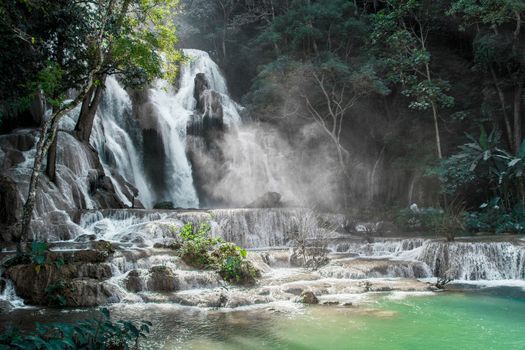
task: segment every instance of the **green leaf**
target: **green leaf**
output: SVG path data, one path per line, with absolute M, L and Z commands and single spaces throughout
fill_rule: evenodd
M 521 158 L 525 158 L 525 139 L 524 139 L 521 144 L 520 146 L 519 153 L 519 157 Z
M 508 167 L 512 167 L 516 165 L 517 163 L 521 161 L 521 159 L 520 158 L 516 158 L 512 160 L 508 163 Z
M 482 126 L 480 126 L 481 131 L 480 129 L 479 145 L 480 145 L 482 149 L 487 149 L 489 144 L 488 143 L 488 137 L 485 128 Z

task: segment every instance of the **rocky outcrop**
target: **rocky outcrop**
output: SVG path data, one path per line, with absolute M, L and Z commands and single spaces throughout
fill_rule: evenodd
M 118 196 L 110 178 L 106 176 L 98 154 L 92 146 L 80 142 L 67 132 L 60 132 L 58 135 L 56 177 L 52 182 L 44 173 L 40 178 L 40 182 L 35 203 L 35 218 L 32 223 L 31 229 L 36 239 L 49 241 L 67 239 L 75 236 L 78 231 L 72 224 L 70 217 L 61 221 L 54 227 L 53 216 L 57 213 L 69 213 L 75 210 L 91 208 L 123 208 L 124 205 Z M 1 234 L 4 240 L 12 241 L 11 227 L 21 215 L 22 205 L 26 198 L 31 174 L 37 134 L 36 129 L 14 131 L 10 134 L 0 136 L 0 205 L 0 224 L 3 228 Z M 133 193 L 132 186 L 128 186 Z
M 70 252 L 47 252 L 44 264 L 35 264 L 28 259 L 24 260 L 19 258 L 7 262 L 4 275 L 13 282 L 17 295 L 21 297 L 29 304 L 38 305 L 85 306 L 92 306 L 101 305 L 118 298 L 113 286 L 106 281 L 112 276 L 111 266 L 107 261 L 109 255 L 108 251 L 100 250 L 82 250 Z
M 334 261 L 330 264 L 321 268 L 318 273 L 323 277 L 334 278 L 361 279 L 370 278 L 400 277 L 407 278 L 425 278 L 432 277 L 432 273 L 428 267 L 424 263 L 415 261 L 407 261 L 384 259 L 352 259 L 342 259 Z
M 318 304 L 319 302 L 318 298 L 317 298 L 313 292 L 309 291 L 305 291 L 301 293 L 300 297 L 300 301 L 305 304 Z
M 170 268 L 165 266 L 155 266 L 150 269 L 149 273 L 149 277 L 147 282 L 147 286 L 148 290 L 152 290 L 162 292 L 171 292 L 175 291 L 179 289 L 178 280 L 176 276 Z
M 6 176 L 0 176 L 0 225 L 11 225 L 15 223 L 19 214 L 21 205 L 18 196 L 18 189 L 16 183 L 10 178 Z

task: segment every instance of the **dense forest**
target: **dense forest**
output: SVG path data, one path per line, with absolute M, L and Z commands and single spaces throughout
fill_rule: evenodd
M 293 139 L 303 123 L 314 121 L 321 129 L 341 164 L 341 206 L 363 207 L 420 205 L 462 208 L 478 213 L 472 215 L 469 224 L 482 230 L 521 231 L 523 227 L 523 158 L 524 154 L 522 123 L 523 116 L 524 42 L 522 28 L 525 3 L 518 1 L 269 1 L 183 1 L 186 12 L 179 20 L 182 40 L 212 52 L 229 77 L 232 91 L 248 107 L 249 115 L 259 120 L 277 125 Z

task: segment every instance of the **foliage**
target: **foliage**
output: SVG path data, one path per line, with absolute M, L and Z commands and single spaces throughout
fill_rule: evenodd
M 509 210 L 501 206 L 501 198 L 496 197 L 487 202 L 482 204 L 478 211 L 469 212 L 465 214 L 465 225 L 467 230 L 474 232 L 494 232 L 498 234 L 505 233 L 516 233 L 523 234 L 525 231 L 525 211 L 521 202 Z
M 454 99 L 448 93 L 450 89 L 449 82 L 438 78 L 431 78 L 429 67 L 431 62 L 431 53 L 427 45 L 427 39 L 429 32 L 437 26 L 437 14 L 441 10 L 431 3 L 424 1 L 397 0 L 389 2 L 386 8 L 371 16 L 373 30 L 371 34 L 372 44 L 377 47 L 377 55 L 382 58 L 381 64 L 384 68 L 387 80 L 394 84 L 402 84 L 402 94 L 410 99 L 409 108 L 417 110 L 429 110 L 434 102 L 442 107 L 451 107 L 454 103 Z
M 325 265 L 329 261 L 327 257 L 328 247 L 327 249 L 328 241 L 327 237 L 332 235 L 335 230 L 334 225 L 324 220 L 321 216 L 317 215 L 315 210 L 309 209 L 294 217 L 291 235 L 293 242 L 292 255 L 290 259 L 292 264 L 301 266 L 315 270 Z
M 64 261 L 61 257 L 52 261 L 48 258 L 48 254 L 49 248 L 47 244 L 48 243 L 35 241 L 31 243 L 31 251 L 29 255 L 31 261 L 35 266 L 35 270 L 37 273 L 40 272 L 41 268 L 48 264 L 55 264 L 58 268 L 64 265 Z
M 441 237 L 445 237 L 449 241 L 453 241 L 456 236 L 457 235 L 465 231 L 465 210 L 464 205 L 460 202 L 456 200 L 447 203 L 443 212 L 438 215 L 432 217 L 431 225 L 436 236 Z
M 208 267 L 212 264 L 212 260 L 210 256 L 210 252 L 215 246 L 223 241 L 220 237 L 217 238 L 208 236 L 211 230 L 210 224 L 205 223 L 201 223 L 198 228 L 191 223 L 187 223 L 179 229 L 179 234 L 182 240 L 182 245 L 179 250 L 179 253 L 182 259 L 188 264 L 195 267 L 202 268 Z
M 444 213 L 443 210 L 434 208 L 420 208 L 412 206 L 411 208 L 407 208 L 399 210 L 394 216 L 394 221 L 397 226 L 404 231 L 415 232 L 429 232 L 433 230 L 433 224 L 438 221 L 440 217 L 442 217 Z
M 150 331 L 151 323 L 147 321 L 142 321 L 137 325 L 132 322 L 119 320 L 115 322 L 111 321 L 109 310 L 105 309 L 101 309 L 101 317 L 79 321 L 74 323 L 53 323 L 44 325 L 37 323 L 35 331 L 29 332 L 22 332 L 16 329 L 9 329 L 0 335 L 0 349 L 50 350 L 51 349 L 61 350 L 74 349 L 91 349 L 95 350 L 103 349 L 112 350 L 139 349 L 139 338 L 145 338 Z
M 182 244 L 178 251 L 183 261 L 192 266 L 199 268 L 207 268 L 215 270 L 220 274 L 223 279 L 231 283 L 244 284 L 251 284 L 255 282 L 255 278 L 259 276 L 258 270 L 246 259 L 247 251 L 239 247 L 232 243 L 226 242 L 220 237 L 210 237 L 211 227 L 208 223 L 201 223 L 197 228 L 191 223 L 187 223 L 178 230 L 182 240 Z
M 65 306 L 67 305 L 67 301 L 64 294 L 67 293 L 70 287 L 65 284 L 67 283 L 61 280 L 54 283 L 52 283 L 47 286 L 44 291 L 47 299 L 47 303 L 51 305 Z
M 223 279 L 231 283 L 244 284 L 251 284 L 255 283 L 255 279 L 259 276 L 259 271 L 253 267 L 253 266 L 250 262 L 246 260 L 247 252 L 241 248 L 232 243 L 222 243 L 211 253 L 213 264 Z
M 500 198 L 503 206 L 508 209 L 523 201 L 522 195 L 525 160 L 525 140 L 521 145 L 519 153 L 514 155 L 504 149 L 501 140 L 501 134 L 497 129 L 488 134 L 482 126 L 479 138 L 467 135 L 470 142 L 459 146 L 459 152 L 443 161 L 436 171 L 443 185 L 444 192 L 455 195 L 470 191 L 480 191 L 485 201 L 495 197 Z
M 53 107 L 58 108 L 66 98 L 68 90 L 82 88 L 90 79 L 91 74 L 95 74 L 94 85 L 103 83 L 102 77 L 107 74 L 118 74 L 127 85 L 140 86 L 157 77 L 165 77 L 173 81 L 177 73 L 177 64 L 182 58 L 182 54 L 175 46 L 177 39 L 172 17 L 178 4 L 177 0 L 90 0 L 84 1 L 50 0 L 21 1 L 17 0 L 5 0 L 0 6 L 0 12 L 4 20 L 0 25 L 3 40 L 1 44 L 3 55 L 0 62 L 4 77 L 0 87 L 0 116 L 14 116 L 28 107 L 38 93 Z

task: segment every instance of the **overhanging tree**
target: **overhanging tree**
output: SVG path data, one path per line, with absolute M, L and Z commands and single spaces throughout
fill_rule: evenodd
M 28 196 L 24 206 L 17 239 L 19 243 L 18 248 L 22 249 L 21 241 L 27 240 L 43 161 L 55 141 L 59 123 L 62 117 L 85 100 L 92 106 L 97 91 L 103 86 L 106 75 L 119 74 L 127 84 L 140 85 L 162 75 L 172 79 L 177 70 L 175 64 L 181 57 L 175 46 L 176 41 L 175 30 L 170 18 L 178 1 L 172 0 L 93 0 L 81 2 L 73 2 L 77 6 L 74 11 L 83 11 L 78 21 L 62 29 L 74 31 L 78 28 L 84 29 L 77 33 L 85 43 L 78 47 L 65 44 L 60 47 L 69 60 L 61 60 L 54 56 L 49 57 L 48 63 L 39 73 L 39 79 L 33 83 L 33 93 L 42 92 L 52 106 L 44 120 L 40 129 L 29 187 Z M 17 21 L 10 30 L 22 38 L 26 38 L 39 48 L 51 45 L 45 35 L 35 38 L 34 33 L 24 33 L 25 27 L 16 27 Z M 46 12 L 51 4 L 43 0 L 19 4 L 19 6 L 27 6 L 29 11 L 39 11 Z M 73 99 L 65 101 L 65 92 L 72 87 L 76 88 L 76 93 Z M 83 125 L 89 128 L 92 123 L 92 118 Z M 72 57 L 76 64 L 66 65 Z M 76 75 L 78 67 L 86 67 Z M 75 76 L 75 81 L 71 83 L 70 78 Z

